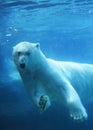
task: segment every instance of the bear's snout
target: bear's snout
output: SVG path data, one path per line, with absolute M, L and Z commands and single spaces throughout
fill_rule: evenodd
M 25 65 L 26 61 L 26 60 L 24 56 L 22 56 L 21 58 L 20 56 L 19 63 L 20 68 L 25 68 L 26 64 Z

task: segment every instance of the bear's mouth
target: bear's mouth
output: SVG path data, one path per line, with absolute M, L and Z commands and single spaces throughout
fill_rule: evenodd
M 21 63 L 20 66 L 20 68 L 23 68 L 21 69 L 25 68 L 25 64 L 23 63 Z

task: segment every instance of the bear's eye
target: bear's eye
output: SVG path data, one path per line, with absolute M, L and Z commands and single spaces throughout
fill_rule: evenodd
M 28 56 L 30 55 L 30 52 L 28 52 L 24 53 Z
M 22 55 L 21 54 L 20 50 L 18 53 L 18 56 Z

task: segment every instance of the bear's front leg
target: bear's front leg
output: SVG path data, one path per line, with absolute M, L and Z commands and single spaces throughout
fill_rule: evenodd
M 83 105 L 81 101 L 79 96 L 71 84 L 67 81 L 65 84 L 63 91 L 61 91 L 65 101 L 66 101 L 67 108 L 69 109 L 69 113 L 71 118 L 74 120 L 80 121 L 79 120 L 81 121 L 86 120 L 88 116 L 86 110 Z

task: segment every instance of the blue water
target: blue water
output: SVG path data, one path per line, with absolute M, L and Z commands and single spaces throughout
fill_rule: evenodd
M 28 0 L 19 1 L 15 0 L 1 0 L 0 3 L 0 130 L 71 130 L 93 130 L 93 124 L 92 126 L 93 120 L 93 100 L 91 99 L 86 106 L 89 117 L 87 121 L 78 123 L 74 122 L 68 117 L 68 113 L 63 106 L 56 104 L 58 103 L 53 103 L 52 107 L 43 114 L 39 114 L 35 107 L 31 103 L 28 98 L 24 89 L 22 81 L 17 78 L 16 68 L 13 63 L 12 54 L 12 49 L 14 45 L 21 41 L 39 42 L 42 50 L 46 56 L 58 60 L 73 61 L 85 63 L 93 63 L 93 0 L 32 0 L 34 1 Z

